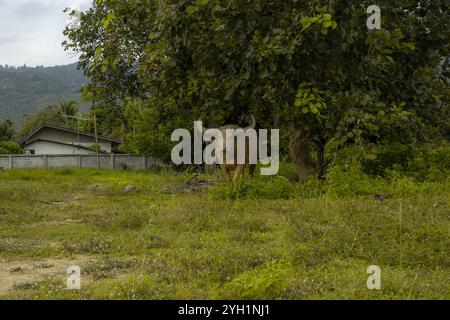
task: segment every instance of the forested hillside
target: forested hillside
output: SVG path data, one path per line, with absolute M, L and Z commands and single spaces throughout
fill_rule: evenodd
M 80 89 L 87 81 L 82 72 L 77 70 L 75 64 L 70 65 L 53 67 L 40 67 L 32 68 L 24 66 L 18 67 L 0 66 L 0 120 L 9 119 L 17 125 L 21 123 L 27 115 L 33 114 L 50 104 L 55 104 L 62 100 L 80 100 Z

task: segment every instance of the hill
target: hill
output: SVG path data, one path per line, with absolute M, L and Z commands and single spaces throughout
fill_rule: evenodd
M 51 104 L 55 104 L 62 100 L 80 100 L 80 89 L 87 81 L 82 72 L 76 69 L 76 64 L 52 67 L 20 67 L 0 66 L 0 120 L 9 119 L 17 125 L 21 123 L 27 116 L 32 114 Z

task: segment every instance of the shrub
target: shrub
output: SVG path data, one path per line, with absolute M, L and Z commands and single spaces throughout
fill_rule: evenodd
M 450 146 L 445 144 L 440 146 L 420 145 L 404 145 L 399 143 L 395 144 L 380 146 L 375 150 L 374 159 L 369 159 L 363 163 L 363 170 L 369 174 L 384 177 L 389 177 L 395 170 L 401 175 L 413 177 L 416 181 L 437 181 L 448 175 L 450 168 Z
M 347 195 L 351 196 L 358 195 L 364 195 L 370 193 L 376 193 L 382 191 L 377 188 L 377 179 L 371 177 L 365 173 L 363 171 L 359 162 L 356 161 L 350 164 L 335 164 L 329 167 L 327 173 L 325 181 L 325 190 L 329 193 L 341 196 Z
M 0 141 L 0 154 L 23 154 L 23 149 L 17 144 L 13 142 L 9 141 Z

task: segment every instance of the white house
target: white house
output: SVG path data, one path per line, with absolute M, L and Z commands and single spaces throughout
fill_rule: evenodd
M 40 155 L 79 155 L 96 154 L 95 149 L 92 147 L 96 145 L 95 135 L 91 133 L 83 132 L 72 129 L 44 123 L 18 142 L 26 152 L 27 154 Z M 112 153 L 115 148 L 122 143 L 121 141 L 103 136 L 98 136 L 98 144 L 101 148 L 101 152 L 107 154 Z

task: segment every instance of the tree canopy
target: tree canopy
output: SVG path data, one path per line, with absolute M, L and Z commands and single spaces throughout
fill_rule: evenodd
M 169 151 L 170 131 L 180 126 L 191 126 L 192 120 L 203 119 L 211 126 L 242 122 L 252 113 L 262 128 L 281 128 L 287 141 L 293 137 L 311 144 L 320 152 L 328 141 L 334 140 L 343 145 L 350 143 L 370 144 L 393 139 L 401 142 L 422 141 L 436 138 L 449 130 L 448 85 L 449 40 L 448 1 L 382 0 L 376 2 L 382 13 L 382 30 L 368 30 L 366 9 L 374 3 L 366 1 L 225 0 L 95 0 L 89 10 L 80 14 L 80 23 L 65 30 L 68 40 L 64 46 L 80 53 L 80 67 L 92 81 L 83 90 L 84 96 L 106 115 L 104 127 L 117 128 L 119 122 L 124 134 L 129 136 L 129 147 L 136 151 L 160 155 Z M 108 120 L 111 109 L 116 117 Z
M 13 127 L 13 123 L 9 120 L 6 120 L 0 123 L 0 141 L 7 141 L 12 140 L 13 137 L 15 132 Z

